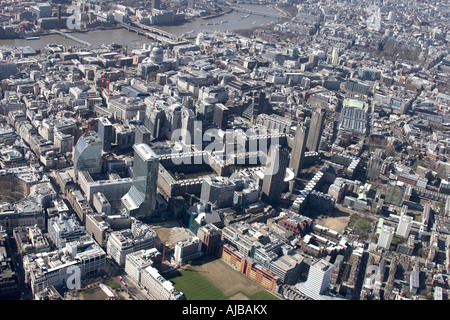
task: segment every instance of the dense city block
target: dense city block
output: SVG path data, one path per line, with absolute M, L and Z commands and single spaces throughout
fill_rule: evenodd
M 1 1 L 0 5 L 0 300 L 268 300 L 449 300 L 450 262 L 450 69 L 449 28 L 450 6 L 447 1 L 429 0 L 241 0 L 219 1 L 197 0 L 88 0 Z

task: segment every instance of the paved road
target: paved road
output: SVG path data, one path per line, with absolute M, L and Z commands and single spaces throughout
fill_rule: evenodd
M 18 276 L 19 280 L 18 286 L 19 284 L 19 289 L 20 295 L 19 300 L 33 300 L 33 296 L 31 290 L 29 286 L 25 284 L 25 274 L 23 268 L 21 256 L 16 252 L 18 252 L 17 247 L 15 241 L 13 237 L 8 237 L 8 247 L 9 255 L 13 264 L 13 269 Z
M 124 276 L 122 276 L 122 280 L 126 283 L 126 289 L 131 296 L 137 300 L 150 300 L 150 299 L 130 278 L 126 275 Z M 123 284 L 122 287 L 124 287 Z

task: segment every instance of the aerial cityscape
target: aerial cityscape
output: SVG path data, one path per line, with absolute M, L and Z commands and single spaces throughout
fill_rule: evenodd
M 31 1 L 5 0 L 0 5 L 0 300 L 209 300 L 222 301 L 303 300 L 450 300 L 450 2 L 442 0 L 67 0 Z M 182 314 L 209 315 L 268 314 L 264 304 L 227 307 L 223 309 L 186 307 Z

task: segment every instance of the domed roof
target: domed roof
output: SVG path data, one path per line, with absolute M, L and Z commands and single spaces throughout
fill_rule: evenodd
M 163 52 L 163 50 L 159 47 L 157 46 L 152 49 L 152 54 L 162 54 Z

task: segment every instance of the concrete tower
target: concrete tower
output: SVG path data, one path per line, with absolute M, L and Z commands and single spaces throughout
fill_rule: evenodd
M 310 126 L 307 138 L 306 146 L 309 151 L 313 151 L 317 152 L 319 148 L 321 138 L 324 126 L 325 115 L 325 111 L 322 109 L 318 109 L 313 111 L 311 119 Z
M 380 233 L 377 245 L 382 248 L 389 250 L 394 233 L 395 228 L 385 225 L 384 225 Z
M 102 148 L 104 152 L 107 152 L 111 150 L 111 144 L 113 141 L 113 127 L 110 121 L 106 118 L 100 118 L 98 122 L 98 133 L 99 137 L 102 141 Z
M 321 259 L 312 264 L 310 267 L 307 280 L 303 285 L 304 291 L 311 297 L 315 298 L 326 293 L 329 287 L 330 283 L 331 276 L 333 269 L 333 265 L 325 260 Z
M 294 145 L 292 151 L 289 167 L 293 170 L 295 176 L 298 177 L 300 173 L 303 160 L 304 154 L 306 150 L 306 144 L 308 132 L 308 128 L 307 128 L 299 123 L 296 132 L 294 140 Z
M 263 182 L 262 189 L 261 199 L 271 204 L 277 204 L 280 200 L 287 167 L 289 163 L 289 152 L 284 148 L 278 145 L 274 145 L 270 147 L 269 160 L 266 166 Z

